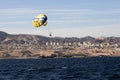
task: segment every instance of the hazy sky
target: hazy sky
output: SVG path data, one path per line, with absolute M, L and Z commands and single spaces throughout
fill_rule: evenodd
M 95 37 L 104 36 L 116 36 L 120 37 L 120 0 L 1 0 L 0 3 L 0 31 L 4 31 L 13 34 L 34 34 L 48 36 L 49 33 L 51 33 L 54 35 L 52 36 L 69 37 L 78 37 L 91 36 Z M 48 25 L 44 27 L 44 26 L 41 27 L 36 29 L 32 26 L 32 22 L 33 18 L 39 14 L 41 13 L 45 13 L 48 17 Z

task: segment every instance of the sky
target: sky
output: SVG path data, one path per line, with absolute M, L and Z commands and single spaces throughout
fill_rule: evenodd
M 53 36 L 54 37 L 82 37 L 89 36 L 98 37 L 102 36 L 109 37 L 111 36 L 120 37 L 120 0 L 1 0 L 0 5 L 0 31 L 4 31 L 11 34 L 31 34 L 38 35 L 49 36 L 50 32 Z M 48 18 L 47 23 L 48 21 L 48 25 L 47 26 L 43 26 L 39 28 L 34 28 L 32 25 L 32 21 L 36 15 L 43 13 L 46 14 Z

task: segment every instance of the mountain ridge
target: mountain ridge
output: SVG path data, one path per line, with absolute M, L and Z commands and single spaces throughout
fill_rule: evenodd
M 0 58 L 37 58 L 54 57 L 75 57 L 98 56 L 120 56 L 120 37 L 104 37 L 96 38 L 89 36 L 84 37 L 80 38 L 76 37 L 64 37 L 66 38 L 60 37 L 48 37 L 39 35 L 23 34 L 9 34 L 5 32 L 1 31 L 0 32 Z
M 90 36 L 80 37 L 82 38 L 74 37 L 64 37 L 66 38 L 60 37 L 51 37 L 53 38 L 39 35 L 25 34 L 9 34 L 5 32 L 1 31 L 0 32 L 0 42 L 4 41 L 6 38 L 10 40 L 31 40 L 36 41 L 41 39 L 42 40 L 46 39 L 44 40 L 48 39 L 46 40 L 50 39 L 59 40 L 63 41 L 61 40 L 70 42 L 75 41 L 79 41 L 83 42 L 81 41 L 89 42 L 87 41 L 93 42 L 97 42 L 98 40 L 98 42 L 102 41 L 113 42 L 119 42 L 120 44 L 120 37 L 112 37 L 114 36 L 110 37 L 102 37 L 102 39 L 100 38 L 95 38 Z

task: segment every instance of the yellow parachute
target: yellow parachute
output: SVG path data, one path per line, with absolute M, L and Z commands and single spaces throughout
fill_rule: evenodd
M 32 22 L 33 26 L 36 28 L 40 27 L 41 26 L 46 26 L 47 24 L 47 16 L 44 14 L 40 14 L 34 18 Z

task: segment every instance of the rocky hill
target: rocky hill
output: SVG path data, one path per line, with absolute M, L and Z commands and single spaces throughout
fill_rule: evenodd
M 8 43 L 13 42 L 13 41 L 17 43 L 18 41 L 18 43 L 21 42 L 21 43 L 27 41 L 25 42 L 30 41 L 28 42 L 33 41 L 37 41 L 41 43 L 44 42 L 48 42 L 46 41 L 50 42 L 48 41 L 61 42 L 61 43 L 64 42 L 62 43 L 67 42 L 85 42 L 98 43 L 109 42 L 107 43 L 116 44 L 114 43 L 119 44 L 120 44 L 120 37 L 106 37 L 105 39 L 105 37 L 101 39 L 100 38 L 96 38 L 89 36 L 81 38 L 74 37 L 64 38 L 57 37 L 51 38 L 43 36 L 37 35 L 33 35 L 19 34 L 14 35 L 16 34 L 9 34 L 5 32 L 0 31 L 0 42 L 3 43 Z
M 105 55 L 103 56 L 110 55 L 108 56 L 112 55 L 116 56 L 120 55 L 120 37 L 104 37 L 96 38 L 89 36 L 81 38 L 73 37 L 68 37 L 64 38 L 60 37 L 48 37 L 39 35 L 35 35 L 17 34 L 9 34 L 5 32 L 1 31 L 0 32 L 0 58 L 39 58 L 48 56 L 55 57 L 64 57 L 77 56 L 75 57 L 82 56 L 98 56 Z
M 49 39 L 47 37 L 36 35 L 32 35 L 18 34 L 14 35 L 16 34 L 9 34 L 5 32 L 0 31 L 0 42 L 4 42 L 17 41 L 15 42 L 24 41 L 36 41 Z

